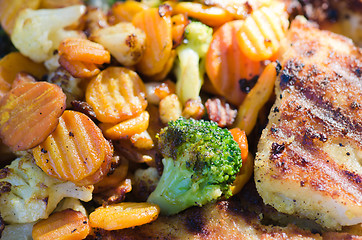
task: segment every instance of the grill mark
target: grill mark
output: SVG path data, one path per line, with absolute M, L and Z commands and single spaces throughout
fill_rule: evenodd
M 332 103 L 332 99 L 326 97 L 326 84 L 324 79 L 329 77 L 323 77 L 323 79 L 311 75 L 318 75 L 319 71 L 313 65 L 311 71 L 307 70 L 309 82 L 300 74 L 301 66 L 305 66 L 293 60 L 287 63 L 282 73 L 280 84 L 281 88 L 289 88 L 299 94 L 301 99 L 309 100 L 311 103 L 310 113 L 312 118 L 325 127 L 325 129 L 328 135 L 319 137 L 321 141 L 326 141 L 329 135 L 337 135 L 344 138 L 346 135 L 361 144 L 362 139 L 362 122 L 355 117 L 350 113 L 357 108 L 352 109 L 335 106 Z M 349 105 L 353 102 L 353 107 L 362 104 L 353 99 Z M 283 112 L 283 115 L 294 116 L 296 112 L 292 112 L 289 115 Z M 339 83 L 334 83 L 338 88 Z M 283 110 L 288 112 L 288 108 Z
M 89 166 L 83 162 L 87 159 L 85 155 L 86 155 L 82 149 L 79 145 L 80 144 L 78 138 L 83 135 L 87 137 L 84 137 L 85 141 L 89 139 L 87 133 L 86 135 L 82 134 L 84 131 L 84 127 L 81 120 L 78 115 L 74 115 L 75 120 L 71 120 L 64 119 L 64 132 L 61 136 L 65 145 L 66 149 L 64 149 L 66 153 L 67 158 L 63 159 L 67 165 L 73 178 L 76 179 L 78 174 L 84 174 L 84 172 L 89 172 L 92 166 Z M 69 133 L 71 133 L 74 128 L 78 130 L 75 135 L 73 133 L 73 137 L 69 137 Z M 92 144 L 88 144 L 90 150 L 91 148 Z M 72 125 L 77 124 L 77 127 Z M 68 132 L 68 134 L 65 133 Z M 71 152 L 71 154 L 68 153 Z
M 49 160 L 45 159 L 46 163 L 51 166 L 49 167 L 48 165 L 48 169 L 47 172 L 51 174 L 55 174 L 61 176 L 67 177 L 68 179 L 69 175 L 66 172 L 67 167 L 64 162 L 65 161 L 56 161 L 56 159 L 65 159 L 66 154 L 66 150 L 64 149 L 57 143 L 61 142 L 58 140 L 61 136 L 60 128 L 64 128 L 64 120 L 60 117 L 59 122 L 59 123 L 56 130 L 50 135 L 48 137 L 50 145 L 51 146 L 47 146 L 47 149 L 51 149 L 51 151 L 48 151 Z
M 354 172 L 352 173 L 337 164 L 333 160 L 328 154 L 317 147 L 308 145 L 304 145 L 302 140 L 303 136 L 302 134 L 295 134 L 295 139 L 291 144 L 287 144 L 283 152 L 283 154 L 273 161 L 274 170 L 276 170 L 273 176 L 274 179 L 288 180 L 293 179 L 293 181 L 303 182 L 303 186 L 308 186 L 315 191 L 320 192 L 333 198 L 336 196 L 336 192 L 344 197 L 344 199 L 348 199 L 353 202 L 362 203 L 362 186 L 360 182 L 362 178 L 361 176 Z M 284 124 L 280 126 L 280 130 L 276 139 L 284 139 L 280 136 L 286 135 L 291 131 L 295 133 L 295 129 L 289 124 Z
M 296 60 L 293 59 L 286 62 L 284 69 L 283 67 L 282 73 L 280 77 L 280 86 L 282 90 L 284 90 L 289 87 L 293 86 L 299 80 L 298 78 L 299 72 L 304 68 L 304 64 Z
M 350 173 L 341 167 L 340 167 L 335 163 L 332 164 L 333 160 L 324 152 L 321 151 L 320 145 L 314 141 L 305 143 L 305 136 L 310 126 L 320 126 L 327 127 L 320 133 L 315 135 L 321 134 L 321 133 L 327 137 L 332 136 L 338 126 L 343 126 L 343 124 L 337 122 L 338 119 L 334 120 L 335 119 L 328 117 L 329 111 L 325 109 L 318 109 L 314 108 L 319 115 L 314 113 L 310 108 L 316 103 L 309 100 L 301 100 L 300 102 L 296 102 L 295 105 L 302 104 L 305 111 L 294 116 L 293 112 L 293 108 L 288 109 L 282 108 L 282 119 L 288 119 L 288 121 L 281 121 L 282 123 L 279 127 L 279 131 L 274 133 L 276 139 L 285 139 L 285 136 L 289 136 L 293 135 L 295 137 L 294 144 L 301 144 L 303 148 L 298 155 L 303 157 L 300 161 L 295 159 L 292 155 L 284 153 L 281 160 L 275 161 L 275 167 L 279 170 L 280 174 L 286 175 L 291 166 L 296 165 L 303 167 L 307 164 L 310 169 L 315 168 L 318 172 L 318 168 L 325 168 L 329 169 L 329 163 L 333 165 L 333 170 L 325 170 L 324 174 L 328 174 L 325 176 L 332 176 L 331 182 L 344 186 L 341 191 L 348 191 L 348 186 L 352 185 L 357 186 L 358 192 L 355 196 L 362 195 L 362 186 L 360 182 L 362 178 L 355 173 Z M 312 181 L 310 186 L 317 191 L 324 190 L 318 182 L 319 181 Z M 295 119 L 300 121 L 299 125 L 290 123 Z M 306 153 L 315 155 L 315 157 L 305 158 Z M 315 164 L 310 159 L 317 159 L 319 163 Z M 344 179 L 344 183 L 339 183 L 341 177 Z M 338 135 L 343 138 L 342 130 Z M 322 141 L 319 143 L 325 143 L 321 140 L 319 135 L 317 140 Z M 305 185 L 308 181 L 304 180 L 302 185 Z M 275 175 L 275 179 L 281 176 Z M 287 162 L 290 157 L 291 163 Z M 357 140 L 355 144 L 360 144 Z M 334 185 L 330 185 L 332 190 Z M 284 105 L 288 105 L 287 103 L 283 103 Z M 328 167 L 323 167 L 322 165 L 328 166 Z M 288 114 L 293 116 L 292 117 L 288 116 Z M 312 138 L 315 137 L 312 133 Z M 290 114 L 288 110 L 292 111 Z
M 7 182 L 3 181 L 5 182 L 0 182 L 0 197 L 1 195 L 1 194 L 6 193 L 11 191 L 11 187 L 12 187 L 11 183 Z
M 284 143 L 280 144 L 279 144 L 275 142 L 273 143 L 272 144 L 271 149 L 271 153 L 269 159 L 272 160 L 279 158 L 285 149 L 285 145 Z
M 344 170 L 343 172 L 348 179 L 352 182 L 356 184 L 361 184 L 362 182 L 362 176 L 359 176 L 357 173 L 348 171 L 349 170 Z
M 4 167 L 6 168 L 0 169 L 0 179 L 3 179 L 7 177 L 10 173 L 10 169 L 8 167 Z

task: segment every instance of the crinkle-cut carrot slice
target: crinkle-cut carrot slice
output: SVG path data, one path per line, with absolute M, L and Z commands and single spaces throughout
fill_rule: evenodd
M 152 76 L 149 76 L 148 79 L 150 81 L 160 81 L 165 80 L 168 75 L 172 69 L 173 68 L 175 59 L 176 59 L 177 53 L 175 49 L 173 49 L 170 54 L 169 58 L 164 67 L 162 71 Z
M 145 97 L 145 88 L 144 84 L 136 72 L 122 67 L 109 67 L 104 70 L 89 82 L 86 91 L 86 101 L 93 109 L 98 120 L 105 123 L 117 123 L 131 118 L 141 113 L 147 106 L 147 101 Z
M 27 83 L 35 83 L 36 81 L 36 79 L 32 76 L 28 74 L 23 72 L 19 72 L 15 77 L 14 82 L 13 80 L 11 88 L 14 88 L 20 85 Z
M 79 61 L 74 61 L 66 59 L 64 56 L 60 56 L 59 59 L 59 64 L 70 73 L 73 77 L 78 78 L 89 78 L 93 77 L 98 74 L 100 70 L 95 64 L 91 63 L 87 63 Z
M 73 77 L 82 78 L 89 78 L 94 76 L 100 72 L 100 71 L 97 65 L 110 62 L 110 52 L 104 48 L 101 44 L 96 43 L 86 39 L 78 38 L 65 38 L 60 44 L 58 48 L 60 58 L 59 59 L 59 64 L 69 72 Z
M 90 118 L 79 112 L 66 110 L 60 118 L 58 126 L 53 133 L 49 135 L 47 139 L 35 148 L 33 150 L 33 154 L 37 165 L 45 172 L 49 175 L 59 179 L 71 181 L 79 185 L 84 185 L 93 184 L 99 181 L 108 172 L 113 153 L 113 149 L 108 141 L 104 137 L 101 131 Z
M 58 50 L 60 56 L 64 56 L 67 59 L 73 61 L 79 61 L 89 63 L 97 64 L 110 63 L 110 53 L 100 44 L 91 41 L 86 39 L 78 38 L 65 38 L 60 44 Z
M 7 34 L 11 35 L 16 19 L 21 10 L 28 8 L 32 9 L 36 9 L 39 7 L 41 0 L 0 0 L 0 19 L 2 28 L 4 29 Z
M 13 82 L 17 73 L 21 72 L 25 72 L 30 74 L 39 79 L 44 75 L 48 72 L 47 71 L 43 64 L 33 62 L 33 61 L 28 58 L 24 56 L 19 52 L 13 52 L 8 54 L 0 60 L 0 98 L 7 92 L 10 90 L 12 82 Z
M 32 232 L 32 238 L 35 240 L 47 240 L 51 239 L 64 240 L 80 240 L 85 238 L 89 233 L 91 229 L 89 224 L 88 217 L 81 212 L 70 209 L 66 209 L 62 211 L 54 213 L 46 219 L 40 221 L 34 225 Z
M 142 203 L 126 202 L 122 202 L 122 203 L 100 207 L 90 214 L 89 218 L 91 227 L 102 228 L 106 230 L 114 230 L 127 228 L 142 225 L 154 221 L 158 216 L 160 212 L 160 209 L 158 205 L 144 202 Z
M 260 73 L 261 69 L 261 64 L 248 58 L 241 50 L 237 41 L 237 35 L 240 29 L 243 24 L 243 20 L 234 20 L 226 23 L 219 28 L 214 34 L 206 56 L 206 72 L 214 88 L 218 93 L 223 96 L 231 103 L 237 106 L 241 104 L 246 95 L 246 93 L 241 90 L 239 82 L 242 79 L 249 80 Z
M 213 6 L 205 6 L 204 4 L 192 2 L 180 2 L 176 4 L 175 4 L 173 8 L 173 13 L 176 14 L 182 13 L 186 14 L 190 17 L 196 19 L 209 26 L 216 27 L 220 26 L 225 23 L 234 19 L 233 15 L 229 12 L 221 8 Z
M 58 119 L 65 109 L 65 105 L 66 97 L 61 88 L 53 84 L 45 82 L 33 82 L 24 80 L 20 82 L 4 95 L 0 102 L 0 136 L 5 144 L 9 146 L 14 151 L 24 150 L 32 148 L 44 141 L 47 137 L 56 127 L 58 123 Z
M 113 4 L 110 12 L 110 17 L 109 17 L 111 24 L 116 24 L 120 22 L 132 22 L 133 17 L 138 13 L 148 8 L 148 6 L 140 2 L 135 1 L 131 0 L 127 0 L 123 2 L 117 2 Z
M 100 123 L 99 126 L 102 129 L 104 136 L 110 139 L 114 140 L 118 140 L 124 138 L 128 138 L 135 134 L 140 133 L 141 133 L 147 129 L 149 125 L 149 119 L 150 115 L 147 111 L 143 111 L 142 113 L 135 117 L 134 118 L 123 121 L 117 124 L 107 123 Z
M 138 71 L 144 75 L 151 76 L 161 72 L 164 68 L 168 60 L 171 53 L 172 47 L 172 26 L 170 12 L 170 7 L 167 5 L 162 5 L 158 8 L 152 8 L 142 11 L 135 15 L 132 21 L 133 25 L 141 29 L 145 32 L 146 36 L 146 48 L 143 56 L 139 63 L 136 66 Z
M 239 31 L 237 39 L 243 53 L 251 59 L 255 61 L 260 61 L 270 59 L 273 55 L 277 53 L 280 45 L 280 41 L 284 38 L 286 29 L 282 28 L 286 19 L 281 19 L 285 17 L 277 14 L 272 8 L 264 7 L 260 8 L 260 9 L 253 11 L 251 15 L 246 18 L 244 23 Z

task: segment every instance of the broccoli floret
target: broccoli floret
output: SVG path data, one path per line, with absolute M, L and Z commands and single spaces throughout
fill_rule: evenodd
M 226 199 L 232 195 L 230 188 L 234 181 L 236 176 L 242 166 L 241 152 L 239 147 L 228 130 L 218 127 L 216 123 L 208 121 L 179 118 L 178 120 L 169 122 L 167 127 L 163 128 L 157 136 L 158 140 L 159 148 L 164 158 L 162 160 L 164 167 L 163 173 L 157 186 L 154 192 L 152 192 L 147 201 L 158 204 L 161 209 L 161 213 L 168 215 L 177 213 L 191 206 L 201 206 L 207 203 L 218 199 L 223 195 Z
M 200 22 L 192 22 L 185 27 L 185 42 L 176 48 L 178 56 L 176 63 L 175 73 L 177 78 L 176 89 L 176 93 L 183 104 L 189 99 L 197 99 L 203 82 L 203 78 L 205 71 L 205 59 L 212 37 L 213 29 Z

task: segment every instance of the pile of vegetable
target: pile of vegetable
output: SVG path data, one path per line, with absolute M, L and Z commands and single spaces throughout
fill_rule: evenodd
M 193 206 L 200 206 L 230 197 L 240 191 L 252 174 L 253 160 L 248 150 L 247 136 L 255 126 L 259 112 L 271 96 L 277 72 L 275 60 L 288 23 L 283 4 L 276 1 L 255 1 L 251 9 L 244 3 L 232 4 L 227 1 L 210 6 L 201 1 L 190 2 L 178 1 L 131 1 L 113 2 L 70 0 L 65 1 L 45 0 L 0 0 L 0 21 L 5 33 L 0 37 L 9 40 L 5 50 L 1 45 L 0 74 L 0 127 L 2 166 L 0 173 L 0 230 L 5 238 L 17 239 L 21 235 L 31 234 L 33 239 L 84 239 L 96 228 L 112 230 L 138 226 L 156 220 L 159 214 L 171 215 Z

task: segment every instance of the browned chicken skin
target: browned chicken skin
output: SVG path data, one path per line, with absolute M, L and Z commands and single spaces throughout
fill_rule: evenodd
M 344 225 L 350 225 L 362 223 L 362 76 L 362 59 L 361 50 L 355 47 L 349 39 L 325 31 L 321 31 L 300 17 L 293 21 L 285 43 L 280 55 L 282 67 L 276 86 L 276 92 L 277 100 L 271 111 L 267 128 L 263 130 L 255 163 L 255 179 L 257 188 L 265 203 L 272 205 L 279 211 L 290 214 L 294 214 L 312 219 L 328 228 L 337 229 Z

